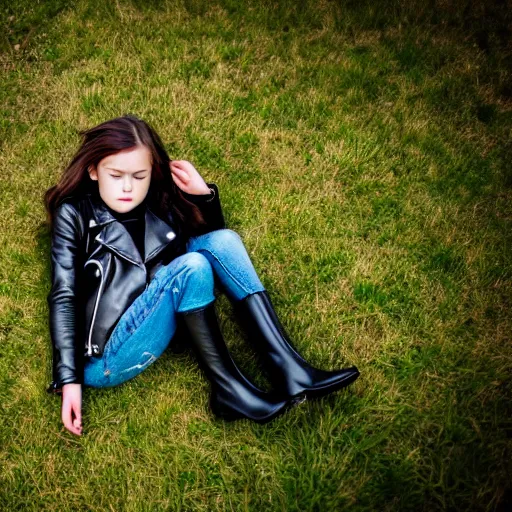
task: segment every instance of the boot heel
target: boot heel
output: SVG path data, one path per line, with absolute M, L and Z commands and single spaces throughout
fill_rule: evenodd
M 249 416 L 238 410 L 223 400 L 216 397 L 215 399 L 211 398 L 210 405 L 211 409 L 214 415 L 228 422 L 243 419 L 250 419 L 255 422 L 260 424 L 264 424 L 269 422 L 286 411 L 297 402 L 292 400 L 284 403 L 281 407 L 278 407 L 265 416 Z M 300 399 L 298 403 L 300 403 L 307 398 L 305 396 Z

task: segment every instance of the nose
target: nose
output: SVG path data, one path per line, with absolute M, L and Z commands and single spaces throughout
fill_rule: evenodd
M 132 188 L 132 185 L 131 176 L 127 175 L 125 175 L 123 182 L 123 191 L 126 192 L 131 192 Z

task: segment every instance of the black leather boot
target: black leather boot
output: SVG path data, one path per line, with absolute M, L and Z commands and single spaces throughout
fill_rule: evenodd
M 335 371 L 326 371 L 315 368 L 305 361 L 293 347 L 284 329 L 279 320 L 266 291 L 252 294 L 240 301 L 235 302 L 235 312 L 240 319 L 247 332 L 250 341 L 260 355 L 268 371 L 270 379 L 276 390 L 283 391 L 289 396 L 304 394 L 308 397 L 318 397 L 347 386 L 358 378 L 359 372 L 355 366 Z
M 211 395 L 210 404 L 214 414 L 228 421 L 245 418 L 261 423 L 270 421 L 285 411 L 287 407 L 298 401 L 278 398 L 257 388 L 242 375 L 230 355 L 219 327 L 213 303 L 205 308 L 185 313 L 179 313 L 188 329 L 193 347 L 198 357 L 199 362 L 211 384 Z

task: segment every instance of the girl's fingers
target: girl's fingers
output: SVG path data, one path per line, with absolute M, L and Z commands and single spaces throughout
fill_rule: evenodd
M 73 422 L 73 426 L 79 430 L 81 430 L 82 425 L 81 418 L 81 409 L 80 405 L 77 404 L 74 409 L 75 414 L 75 418 Z
M 210 192 L 203 179 L 192 164 L 187 161 L 172 161 L 170 164 L 171 174 L 175 184 L 185 192 L 193 194 L 206 194 Z
M 184 170 L 189 162 L 181 160 L 176 160 L 171 162 L 171 165 L 176 166 L 176 167 L 181 169 Z
M 174 170 L 178 170 L 183 171 L 183 166 L 179 165 L 180 164 L 176 161 L 172 161 L 170 164 L 171 169 Z
M 180 171 L 184 172 L 190 176 L 198 173 L 197 172 L 197 171 L 193 165 L 188 161 L 182 160 L 184 161 L 172 161 L 171 164 L 171 168 L 173 167 L 180 170 Z
M 72 433 L 77 435 L 81 435 L 82 428 L 81 423 L 81 415 L 80 406 L 78 405 L 73 406 L 72 402 L 68 400 L 63 400 L 61 413 L 62 421 L 66 429 Z M 73 420 L 73 411 L 75 417 Z
M 69 402 L 65 401 L 64 400 L 62 407 L 61 418 L 62 416 L 62 421 L 66 429 L 73 433 L 74 433 L 74 428 L 71 419 L 71 406 Z
M 70 383 L 63 386 L 61 413 L 62 422 L 67 430 L 76 435 L 81 435 L 82 430 L 81 423 L 82 394 L 81 385 L 77 383 Z
M 172 170 L 171 173 L 172 174 L 176 176 L 180 179 L 184 181 L 186 181 L 190 180 L 190 176 L 185 171 L 177 170 Z
M 172 167 L 171 165 L 171 174 L 173 174 L 179 176 L 180 179 L 185 180 L 189 180 L 190 178 L 189 174 L 184 170 L 176 167 Z
M 186 185 L 177 175 L 173 174 L 171 176 L 176 185 L 181 188 L 185 187 Z
M 185 167 L 182 163 L 181 161 L 173 161 L 170 163 L 171 169 L 180 171 L 185 172 Z
M 73 422 L 73 424 L 74 432 L 79 435 L 81 434 L 82 428 L 81 421 L 79 418 L 75 418 Z

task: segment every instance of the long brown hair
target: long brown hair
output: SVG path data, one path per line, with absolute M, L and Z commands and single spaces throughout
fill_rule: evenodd
M 81 196 L 98 191 L 98 182 L 90 179 L 88 172 L 89 167 L 95 168 L 102 159 L 123 150 L 139 146 L 146 146 L 151 153 L 152 163 L 151 180 L 147 198 L 147 202 L 157 216 L 164 218 L 168 212 L 174 213 L 173 218 L 180 223 L 180 227 L 187 235 L 193 235 L 205 222 L 198 208 L 186 199 L 172 179 L 169 165 L 170 159 L 158 134 L 144 121 L 133 115 L 129 114 L 102 123 L 92 128 L 79 132 L 83 139 L 80 147 L 62 175 L 59 182 L 44 193 L 44 200 L 50 228 L 53 224 L 55 210 L 65 198 Z

